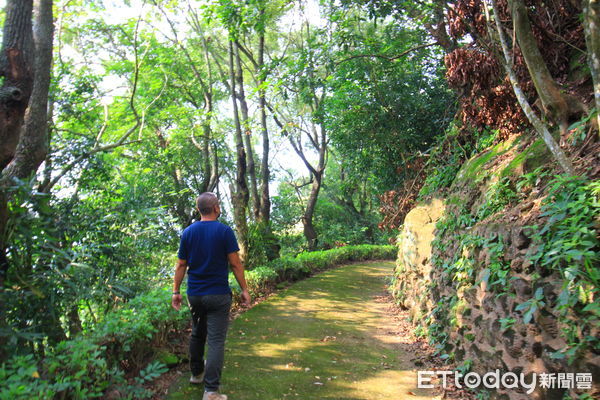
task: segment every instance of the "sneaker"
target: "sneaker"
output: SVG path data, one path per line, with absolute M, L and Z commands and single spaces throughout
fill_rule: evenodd
M 196 376 L 192 375 L 189 382 L 193 384 L 199 384 L 203 383 L 204 374 L 204 370 L 203 372 Z M 204 360 L 204 365 L 206 369 L 206 360 Z
M 202 400 L 227 400 L 227 396 L 222 394 L 220 394 L 217 392 L 204 392 L 204 394 Z
M 193 374 L 190 378 L 189 382 L 193 384 L 199 384 L 203 383 L 204 373 L 204 372 L 200 374 L 195 376 Z

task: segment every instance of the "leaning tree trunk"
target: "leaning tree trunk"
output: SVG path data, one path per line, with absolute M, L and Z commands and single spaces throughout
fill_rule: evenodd
M 569 117 L 583 111 L 583 107 L 581 103 L 571 96 L 562 92 L 556 82 L 551 75 L 546 63 L 543 58 L 533 33 L 525 5 L 522 0 L 508 0 L 511 8 L 515 35 L 534 85 L 539 96 L 545 113 L 554 121 L 559 124 L 562 133 L 566 132 L 568 125 Z
M 246 154 L 244 146 L 236 96 L 236 80 L 234 64 L 234 45 L 231 40 L 229 43 L 229 59 L 230 87 L 233 111 L 235 130 L 236 158 L 236 169 L 235 190 L 232 194 L 232 200 L 234 212 L 234 220 L 238 234 L 238 240 L 240 248 L 240 257 L 244 260 L 247 254 L 248 248 L 248 228 L 246 218 L 246 212 L 249 200 L 249 193 L 246 178 Z
M 574 171 L 572 164 L 553 137 L 544 123 L 534 112 L 519 84 L 517 77 L 512 67 L 512 58 L 510 52 L 497 9 L 496 1 L 492 0 L 493 11 L 497 31 L 504 56 L 504 62 L 503 64 L 508 75 L 514 92 L 521 107 L 530 122 L 543 140 L 550 151 L 565 172 L 572 175 Z M 487 20 L 490 21 L 487 8 L 485 8 Z M 488 26 L 490 33 L 490 37 L 492 28 Z
M 584 10 L 584 24 L 588 61 L 593 80 L 594 90 L 595 105 L 597 113 L 597 125 L 600 132 L 600 0 L 584 0 L 583 4 Z

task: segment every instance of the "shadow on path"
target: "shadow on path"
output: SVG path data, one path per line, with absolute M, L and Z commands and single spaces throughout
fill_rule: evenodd
M 369 400 L 380 399 L 435 399 L 439 397 L 428 391 L 416 388 L 416 368 L 410 361 L 412 354 L 404 354 L 380 331 L 390 326 L 385 306 L 378 299 L 384 292 L 387 277 L 391 275 L 394 262 L 370 262 L 349 265 L 325 272 L 295 284 L 242 314 L 230 327 L 221 390 L 232 400 L 319 399 Z M 184 375 L 170 387 L 167 399 L 201 399 L 203 387 L 188 384 L 189 375 Z

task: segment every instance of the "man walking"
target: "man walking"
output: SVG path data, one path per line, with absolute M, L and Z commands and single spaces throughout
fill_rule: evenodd
M 190 352 L 191 384 L 204 382 L 205 388 L 203 400 L 227 400 L 227 396 L 218 393 L 224 358 L 224 349 L 232 297 L 228 281 L 228 264 L 230 264 L 235 277 L 242 290 L 241 296 L 243 304 L 249 305 L 251 300 L 244 275 L 244 269 L 238 254 L 239 248 L 233 230 L 229 227 L 217 221 L 221 211 L 217 195 L 206 192 L 198 197 L 196 205 L 201 215 L 201 220 L 194 223 L 184 230 L 180 244 L 173 288 L 172 306 L 177 310 L 181 308 L 182 297 L 180 293 L 180 286 L 187 270 L 188 274 L 187 295 L 192 314 L 192 331 L 189 348 Z M 204 348 L 206 342 L 208 350 L 204 363 Z

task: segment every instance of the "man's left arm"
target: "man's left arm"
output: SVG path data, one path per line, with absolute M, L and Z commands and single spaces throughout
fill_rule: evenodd
M 187 270 L 187 261 L 183 259 L 178 259 L 176 266 L 174 278 L 173 286 L 172 307 L 177 310 L 180 310 L 181 305 L 182 301 L 182 296 L 180 293 L 180 287 Z

